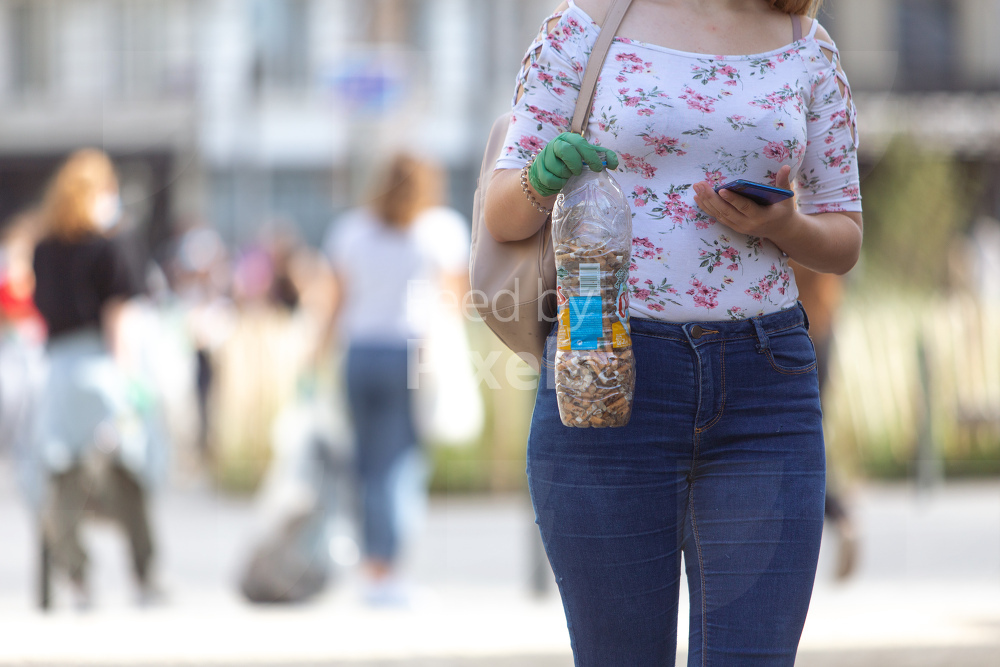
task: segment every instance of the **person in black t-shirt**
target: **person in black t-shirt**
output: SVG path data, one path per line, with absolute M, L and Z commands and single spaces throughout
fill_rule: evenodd
M 68 574 L 82 606 L 89 603 L 86 574 L 87 558 L 79 538 L 79 523 L 89 512 L 116 519 L 128 533 L 140 601 L 149 601 L 156 593 L 149 580 L 153 549 L 140 470 L 129 469 L 130 454 L 148 445 L 148 437 L 129 402 L 126 381 L 115 358 L 123 356 L 118 329 L 126 303 L 141 291 L 131 275 L 124 252 L 107 234 L 117 223 L 120 209 L 117 180 L 109 157 L 98 150 L 85 150 L 72 154 L 54 177 L 41 208 L 45 235 L 34 251 L 35 302 L 48 328 L 47 353 L 50 371 L 40 408 L 39 453 L 51 480 L 41 510 L 43 537 L 55 566 Z

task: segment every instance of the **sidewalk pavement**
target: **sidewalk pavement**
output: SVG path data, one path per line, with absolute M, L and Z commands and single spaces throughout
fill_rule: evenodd
M 495 498 L 435 498 L 421 536 L 406 567 L 417 591 L 409 608 L 375 609 L 362 605 L 354 577 L 347 576 L 312 603 L 290 607 L 249 606 L 238 597 L 234 582 L 244 559 L 252 523 L 252 504 L 199 489 L 169 491 L 155 505 L 164 580 L 171 596 L 164 606 L 138 610 L 131 604 L 126 555 L 121 537 L 108 526 L 93 526 L 86 535 L 93 551 L 96 607 L 85 614 L 70 609 L 64 595 L 47 615 L 33 609 L 33 528 L 5 473 L 0 469 L 0 524 L 4 538 L 0 558 L 0 665 L 119 665 L 404 667 L 570 667 L 572 661 L 562 608 L 553 589 L 539 597 L 530 592 L 534 530 L 527 500 L 520 495 Z M 864 487 L 854 500 L 862 547 L 857 575 L 843 585 L 833 581 L 834 534 L 825 536 L 816 588 L 797 663 L 802 667 L 995 667 L 1000 664 L 1000 482 L 949 484 L 922 498 L 908 485 Z M 687 608 L 682 599 L 678 664 L 684 665 Z

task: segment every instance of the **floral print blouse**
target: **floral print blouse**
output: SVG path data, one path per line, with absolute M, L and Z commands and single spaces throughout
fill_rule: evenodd
M 716 183 L 741 178 L 773 185 L 781 165 L 790 164 L 800 212 L 861 211 L 855 113 L 835 45 L 816 39 L 816 20 L 807 35 L 786 47 L 754 55 L 721 56 L 691 53 L 616 37 L 601 70 L 586 136 L 591 143 L 612 148 L 621 161 L 614 175 L 630 200 L 634 234 L 630 278 L 630 316 L 675 321 L 742 319 L 794 307 L 798 293 L 785 255 L 770 241 L 737 233 L 701 211 L 694 202 L 693 184 L 704 179 Z M 569 8 L 547 20 L 528 52 L 519 76 L 511 121 L 497 169 L 518 169 L 550 140 L 569 128 L 585 65 L 600 28 L 571 1 Z

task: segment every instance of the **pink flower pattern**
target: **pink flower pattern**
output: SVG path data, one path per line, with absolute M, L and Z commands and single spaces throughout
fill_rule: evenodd
M 664 156 L 672 154 L 682 156 L 686 154 L 679 139 L 651 133 L 644 133 L 639 135 L 644 139 L 646 145 L 654 147 L 654 152 L 659 156 Z
M 726 264 L 725 270 L 733 272 L 742 270 L 742 258 L 739 251 L 731 245 L 729 237 L 721 234 L 716 240 L 710 243 L 707 239 L 702 239 L 703 244 L 708 247 L 699 250 L 700 266 L 710 273 Z
M 527 111 L 533 114 L 533 118 L 538 122 L 537 130 L 542 130 L 545 124 L 551 125 L 562 131 L 568 130 L 571 124 L 569 119 L 558 113 L 538 108 L 537 106 L 531 105 L 526 107 Z
M 655 258 L 662 255 L 663 251 L 663 247 L 657 247 L 647 238 L 634 238 L 632 242 L 633 250 L 633 257 L 646 259 Z
M 633 237 L 628 286 L 632 315 L 681 321 L 696 319 L 743 319 L 793 306 L 798 295 L 784 255 L 767 239 L 741 235 L 707 215 L 694 203 L 692 185 L 701 180 L 716 184 L 742 178 L 774 185 L 781 165 L 791 165 L 800 212 L 860 211 L 855 112 L 849 98 L 839 90 L 835 68 L 816 40 L 814 30 L 784 50 L 751 56 L 686 55 L 616 37 L 601 73 L 587 134 L 588 142 L 615 150 L 620 160 L 615 176 L 632 205 Z M 547 20 L 522 63 L 510 126 L 497 168 L 519 169 L 527 159 L 569 126 L 584 68 L 599 29 L 582 9 L 574 5 Z
M 624 152 L 619 154 L 620 164 L 619 169 L 630 172 L 640 174 L 643 179 L 652 179 L 656 173 L 656 167 L 648 163 L 644 157 L 640 156 L 635 156 Z
M 692 288 L 685 293 L 691 296 L 695 306 L 711 310 L 718 307 L 719 304 L 717 298 L 722 289 L 707 285 L 697 278 L 693 278 L 689 281 Z
M 678 95 L 679 99 L 685 99 L 689 109 L 697 110 L 707 114 L 715 112 L 714 105 L 718 99 L 700 93 L 689 86 L 686 86 L 683 95 Z

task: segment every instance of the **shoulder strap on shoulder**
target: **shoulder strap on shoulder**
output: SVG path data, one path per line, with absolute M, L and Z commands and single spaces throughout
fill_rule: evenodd
M 605 18 L 599 34 L 589 57 L 573 116 L 571 129 L 575 133 L 581 133 L 590 115 L 597 79 L 610 46 L 624 15 L 631 4 L 631 0 L 614 0 L 613 4 Z
M 798 14 L 792 13 L 790 15 L 792 24 L 793 34 L 793 42 L 799 41 L 802 37 L 802 31 L 801 18 Z

